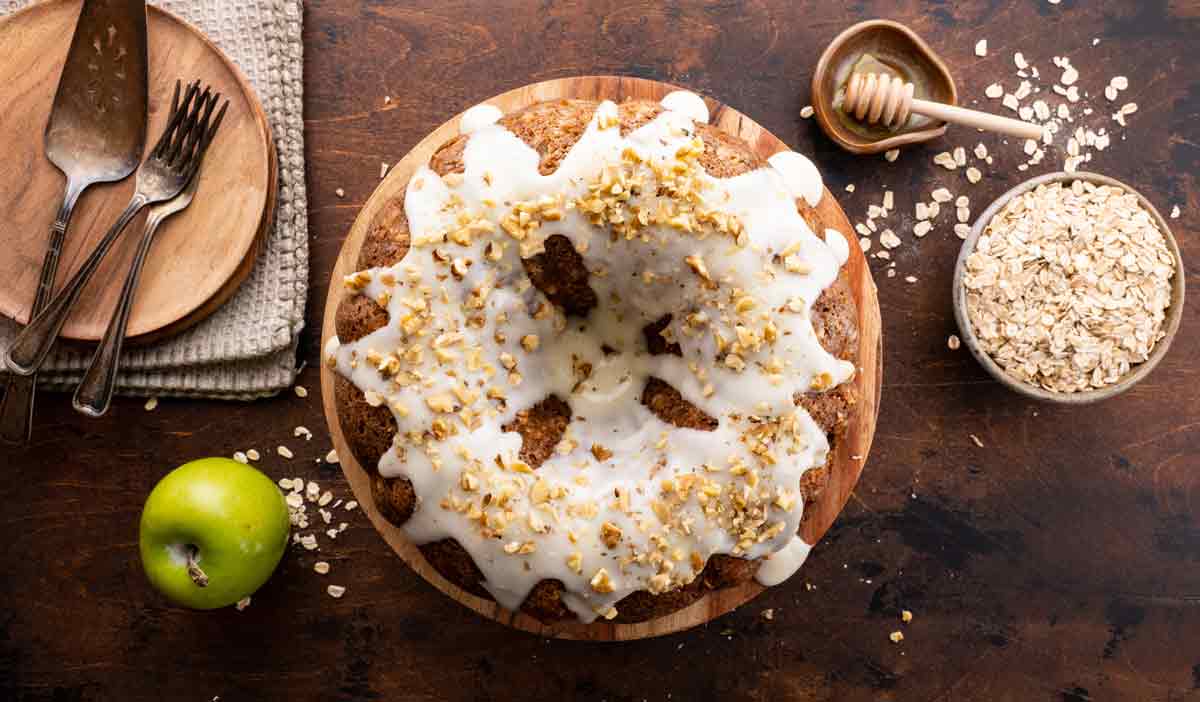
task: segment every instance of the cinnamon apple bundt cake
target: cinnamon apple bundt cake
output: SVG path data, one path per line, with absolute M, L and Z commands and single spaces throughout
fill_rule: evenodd
M 815 210 L 825 188 L 810 161 L 790 151 L 762 160 L 744 142 L 710 126 L 704 101 L 680 91 L 659 102 L 566 100 L 540 103 L 508 115 L 487 104 L 465 112 L 459 130 L 374 218 L 336 316 L 336 332 L 323 353 L 335 373 L 339 424 L 356 458 L 373 476 L 373 500 L 382 515 L 402 528 L 438 572 L 465 590 L 548 622 L 569 618 L 642 621 L 685 607 L 710 590 L 757 579 L 767 585 L 781 582 L 799 567 L 810 548 L 797 535 L 806 503 L 824 484 L 827 459 L 855 405 L 856 312 L 844 270 L 850 242 Z

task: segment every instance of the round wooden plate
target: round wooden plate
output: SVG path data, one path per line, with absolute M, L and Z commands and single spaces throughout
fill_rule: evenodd
M 372 502 L 369 475 L 355 460 L 340 429 L 333 388 L 333 371 L 323 365 L 321 378 L 324 411 L 343 470 L 357 498 L 384 539 L 409 566 L 444 593 L 489 618 L 526 631 L 557 638 L 600 640 L 630 640 L 672 633 L 706 622 L 748 601 L 765 588 L 754 582 L 712 593 L 683 610 L 648 622 L 633 624 L 563 622 L 549 626 L 521 613 L 508 611 L 492 601 L 473 596 L 445 580 L 428 563 L 400 529 L 382 517 Z M 880 315 L 876 290 L 866 261 L 843 211 L 827 189 L 815 213 L 824 224 L 845 233 L 852 253 L 845 267 L 858 309 L 859 339 L 859 370 L 855 379 L 860 400 L 849 420 L 847 435 L 832 452 L 829 483 L 815 502 L 807 507 L 801 533 L 806 542 L 815 544 L 832 524 L 857 482 L 871 444 L 876 422 L 882 373 Z M 358 215 L 346 239 L 332 273 L 322 329 L 323 343 L 334 335 L 335 313 L 344 293 L 343 277 L 353 272 L 360 247 L 376 213 L 386 202 L 401 194 L 415 168 L 426 163 L 437 148 L 458 134 L 458 117 L 453 118 L 426 137 L 392 168 Z M 486 101 L 507 113 L 539 101 L 562 98 L 608 99 L 618 102 L 628 99 L 658 99 L 679 87 L 637 78 L 593 76 L 552 80 L 509 91 Z M 741 113 L 708 99 L 712 123 L 746 141 L 764 158 L 789 147 Z
M 276 188 L 272 136 L 260 103 L 242 73 L 197 29 L 165 11 L 148 7 L 149 99 L 148 151 L 163 129 L 175 81 L 202 80 L 230 100 L 228 113 L 203 165 L 197 197 L 188 209 L 164 222 L 144 269 L 129 325 L 129 334 L 135 341 L 161 337 L 201 320 L 232 294 L 251 269 L 256 244 L 269 219 Z M 0 278 L 0 313 L 26 323 L 53 218 L 61 200 L 65 177 L 44 157 L 42 135 L 79 9 L 79 0 L 49 0 L 0 19 L 0 42 L 6 57 L 0 69 L 0 142 L 8 145 L 0 171 L 0 211 L 6 214 L 0 229 Z M 104 332 L 131 261 L 145 215 L 135 220 L 98 270 L 61 333 L 65 339 L 81 341 L 97 341 Z M 89 188 L 80 199 L 69 228 L 58 276 L 59 285 L 73 274 L 128 201 L 134 189 L 133 176 L 121 182 Z

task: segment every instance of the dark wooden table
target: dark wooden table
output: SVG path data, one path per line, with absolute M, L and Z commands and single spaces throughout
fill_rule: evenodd
M 1126 99 L 1140 104 L 1127 133 L 1090 166 L 1131 183 L 1166 210 L 1182 205 L 1174 228 L 1194 276 L 1200 248 L 1194 236 L 1200 163 L 1200 4 L 1192 0 L 1093 2 L 1029 0 L 860 2 L 718 1 L 704 3 L 380 1 L 310 0 L 304 24 L 312 287 L 301 356 L 308 399 L 290 394 L 249 405 L 165 400 L 154 413 L 127 399 L 99 422 L 74 415 L 65 396 L 44 396 L 34 446 L 2 450 L 4 547 L 0 578 L 0 698 L 23 700 L 599 700 L 1198 700 L 1200 693 L 1200 378 L 1194 358 L 1200 337 L 1200 304 L 1190 304 L 1178 339 L 1163 365 L 1131 394 L 1097 406 L 1064 410 L 1026 402 L 989 380 L 965 352 L 946 349 L 954 329 L 948 293 L 958 243 L 946 224 L 913 246 L 911 203 L 942 183 L 970 194 L 977 208 L 1018 181 L 1019 147 L 982 137 L 1001 158 L 976 187 L 932 165 L 932 154 L 955 145 L 974 146 L 980 135 L 959 128 L 938 144 L 906 150 L 895 164 L 841 153 L 798 113 L 807 100 L 809 75 L 823 46 L 843 28 L 861 19 L 885 15 L 908 23 L 943 53 L 969 102 L 995 79 L 1015 87 L 1012 52 L 1020 49 L 1048 75 L 1054 54 L 1067 53 L 1094 94 L 1118 73 L 1130 77 Z M 341 537 L 319 553 L 334 566 L 325 580 L 311 571 L 314 553 L 293 552 L 247 610 L 194 613 L 169 607 L 142 576 L 136 545 L 139 509 L 154 480 L 184 460 L 257 446 L 267 473 L 316 479 L 343 497 L 348 490 L 337 468 L 315 461 L 329 449 L 317 391 L 318 337 L 328 272 L 353 217 L 379 181 L 379 163 L 394 161 L 441 121 L 491 95 L 529 82 L 587 73 L 627 74 L 676 82 L 734 105 L 816 160 L 853 220 L 891 187 L 901 210 L 889 220 L 907 242 L 894 252 L 900 276 L 877 275 L 885 325 L 885 385 L 875 449 L 852 501 L 799 575 L 728 616 L 684 634 L 615 646 L 546 641 L 483 620 L 419 580 L 390 552 L 359 512 Z M 340 601 L 323 593 L 327 581 L 349 586 Z M 291 436 L 296 424 L 315 430 L 310 443 Z M 977 59 L 972 47 L 988 38 L 990 56 Z M 294 448 L 291 462 L 273 454 L 279 443 Z M 897 646 L 887 636 L 899 628 L 906 638 Z M 901 608 L 916 615 L 902 628 Z

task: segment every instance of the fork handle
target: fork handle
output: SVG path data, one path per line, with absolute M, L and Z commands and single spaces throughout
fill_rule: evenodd
M 26 376 L 33 375 L 43 363 L 84 288 L 128 223 L 147 203 L 146 196 L 139 192 L 135 194 L 120 216 L 69 282 L 25 328 L 14 341 L 7 354 L 7 366 L 15 373 Z
M 68 177 L 63 199 L 51 230 L 30 315 L 31 320 L 43 309 L 50 298 L 65 238 L 65 234 L 78 198 L 89 183 Z M 33 409 L 36 390 L 36 376 L 23 376 L 11 374 L 6 384 L 6 390 L 0 405 L 0 439 L 10 443 L 25 443 L 31 438 Z
M 79 413 L 98 418 L 107 412 L 115 389 L 121 351 L 141 272 L 152 245 L 155 234 L 164 218 L 153 210 L 145 225 L 145 229 L 109 324 L 73 397 L 73 406 Z

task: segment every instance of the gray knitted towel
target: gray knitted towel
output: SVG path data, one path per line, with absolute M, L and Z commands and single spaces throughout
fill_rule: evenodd
M 123 356 L 117 391 L 126 394 L 250 399 L 271 395 L 289 386 L 295 378 L 295 355 L 299 333 L 304 323 L 308 268 L 307 211 L 304 171 L 301 0 L 166 0 L 159 5 L 198 27 L 241 68 L 262 102 L 273 133 L 278 156 L 279 190 L 275 223 L 259 253 L 253 270 L 234 296 L 217 312 L 185 333 L 149 347 L 127 350 Z M 52 389 L 73 389 L 91 355 L 59 349 L 48 360 L 40 376 L 41 384 Z M 8 347 L 19 328 L 13 321 L 0 317 L 0 352 Z M 32 3 L 28 0 L 0 0 L 0 16 Z

